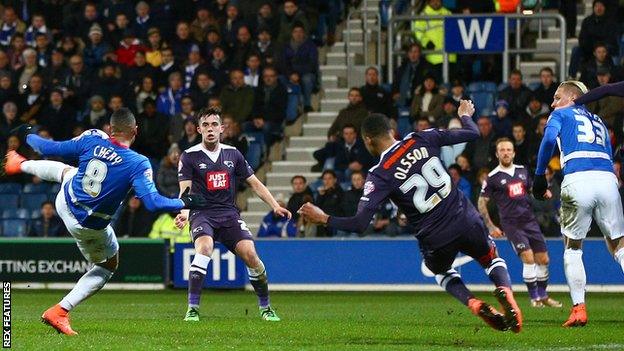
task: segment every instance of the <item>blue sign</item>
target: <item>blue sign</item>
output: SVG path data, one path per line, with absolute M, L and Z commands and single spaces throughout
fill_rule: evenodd
M 448 17 L 444 19 L 445 51 L 455 53 L 484 53 L 503 52 L 505 48 L 505 38 L 506 32 L 504 16 L 493 16 L 491 17 Z
M 224 246 L 216 242 L 211 258 L 204 283 L 204 287 L 208 288 L 229 289 L 237 289 L 244 288 L 247 281 L 247 272 L 244 262 Z M 189 272 L 192 260 L 195 254 L 195 250 L 192 244 L 176 244 L 173 259 L 173 281 L 174 287 L 188 287 L 188 282 Z

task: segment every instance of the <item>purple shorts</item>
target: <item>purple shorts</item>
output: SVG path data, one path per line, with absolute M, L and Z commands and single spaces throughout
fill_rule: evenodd
M 533 220 L 522 223 L 504 223 L 501 227 L 516 253 L 519 254 L 524 251 L 531 250 L 534 252 L 546 252 L 547 250 L 544 237 L 536 220 Z
M 490 238 L 487 230 L 480 217 L 466 219 L 463 224 L 464 231 L 455 239 L 442 247 L 431 250 L 421 249 L 425 265 L 435 274 L 443 274 L 452 268 L 452 264 L 457 256 L 460 252 L 473 258 L 483 266 L 487 267 L 493 258 L 496 251 L 496 245 Z
M 221 243 L 228 248 L 231 252 L 235 253 L 235 248 L 238 243 L 243 240 L 254 240 L 245 222 L 238 215 L 234 217 L 219 217 L 204 211 L 192 211 L 190 215 L 190 230 L 193 242 L 199 237 L 206 235 L 211 236 L 213 240 Z

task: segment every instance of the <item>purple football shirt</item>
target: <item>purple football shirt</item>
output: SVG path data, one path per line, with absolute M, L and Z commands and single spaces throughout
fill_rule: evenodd
M 487 179 L 482 186 L 481 196 L 493 199 L 499 210 L 499 215 L 502 221 L 514 223 L 520 223 L 535 220 L 530 198 L 528 192 L 531 187 L 531 183 L 528 171 L 524 166 L 518 165 L 514 165 L 509 169 L 503 169 L 499 166 L 490 172 Z
M 192 180 L 191 194 L 201 194 L 207 198 L 209 205 L 203 210 L 210 211 L 212 216 L 225 216 L 238 215 L 239 211 L 235 204 L 237 180 L 246 179 L 253 175 L 253 171 L 243 156 L 236 148 L 221 143 L 215 152 L 208 151 L 201 143 L 184 151 L 180 157 L 178 175 L 179 181 Z

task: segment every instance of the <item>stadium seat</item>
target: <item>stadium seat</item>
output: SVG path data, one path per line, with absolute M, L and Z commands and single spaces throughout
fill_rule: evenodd
M 34 193 L 36 194 L 22 194 L 21 199 L 21 207 L 31 210 L 39 209 L 40 208 L 42 203 L 46 201 L 48 201 L 48 195 L 46 194 Z
M 254 143 L 250 143 L 247 151 L 245 155 L 245 158 L 248 162 L 252 169 L 256 170 L 260 167 L 262 159 L 262 145 L 259 144 L 255 142 Z
M 50 189 L 52 184 L 48 183 L 40 183 L 38 184 L 30 183 L 25 185 L 22 191 L 24 193 L 47 193 Z
M 482 92 L 489 92 L 493 93 L 496 92 L 496 85 L 494 82 L 486 81 L 476 81 L 469 84 L 466 90 L 467 93 Z
M 0 194 L 18 194 L 20 193 L 22 188 L 21 184 L 17 183 L 4 183 L 0 184 Z
M 534 91 L 538 89 L 540 87 L 541 83 L 542 82 L 532 82 L 528 84 L 528 88 L 532 91 Z
M 6 219 L 2 221 L 2 230 L 3 236 L 8 237 L 25 237 L 28 232 L 28 221 L 24 219 Z
M 8 194 L 4 193 L 6 194 L 0 194 L 0 210 L 9 209 L 14 209 L 18 208 L 19 196 L 18 194 Z
M 5 209 L 2 213 L 2 218 L 5 219 L 29 219 L 30 217 L 30 211 L 26 209 L 22 208 L 16 208 L 12 209 Z
M 30 219 L 37 219 L 41 217 L 41 210 L 39 209 L 34 209 L 36 210 L 31 210 L 30 217 Z
M 476 111 L 476 115 L 479 116 L 486 110 L 490 110 L 491 111 L 494 105 L 494 94 L 489 92 L 477 92 L 469 94 L 471 99 L 474 103 Z

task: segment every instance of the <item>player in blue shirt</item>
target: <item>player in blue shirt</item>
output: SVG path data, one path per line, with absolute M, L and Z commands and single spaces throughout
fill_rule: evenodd
M 585 305 L 585 294 L 586 276 L 582 258 L 582 241 L 588 232 L 593 218 L 604 235 L 609 249 L 624 271 L 624 220 L 617 179 L 613 171 L 612 154 L 608 131 L 600 117 L 590 112 L 582 105 L 575 104 L 576 99 L 584 100 L 581 96 L 588 91 L 582 82 L 575 81 L 563 81 L 555 92 L 552 107 L 555 109 L 548 120 L 540 147 L 533 189 L 534 196 L 539 199 L 547 197 L 547 183 L 545 177 L 545 170 L 557 143 L 560 150 L 560 157 L 564 179 L 561 186 L 561 230 L 564 237 L 565 248 L 564 255 L 564 268 L 574 306 L 568 319 L 562 326 L 568 327 L 581 326 L 587 324 L 587 315 Z
M 120 109 L 111 116 L 111 137 L 99 130 L 92 129 L 85 132 L 79 137 L 68 141 L 60 142 L 45 139 L 33 134 L 27 136 L 26 141 L 33 149 L 44 156 L 54 156 L 80 160 L 77 169 L 61 162 L 42 160 L 28 160 L 13 151 L 8 152 L 4 171 L 9 175 L 23 172 L 35 175 L 45 180 L 62 183 L 61 190 L 56 198 L 56 209 L 70 233 L 74 237 L 83 256 L 95 266 L 85 273 L 70 292 L 56 305 L 45 311 L 42 317 L 43 321 L 62 333 L 69 335 L 77 334 L 70 326 L 68 313 L 80 303 L 101 289 L 112 276 L 118 265 L 118 243 L 114 232 L 110 224 L 111 218 L 132 188 L 150 211 L 178 211 L 184 208 L 191 209 L 204 207 L 206 202 L 203 196 L 183 194 L 180 199 L 172 199 L 161 196 L 157 191 L 152 178 L 152 169 L 147 158 L 129 149 L 137 134 L 136 120 L 128 109 Z
M 309 203 L 304 204 L 298 212 L 313 223 L 323 224 L 333 228 L 350 232 L 363 232 L 380 204 L 389 197 L 407 217 L 411 225 L 417 229 L 416 234 L 426 267 L 434 273 L 438 284 L 470 309 L 472 313 L 480 317 L 494 329 L 520 331 L 522 326 L 522 314 L 514 299 L 505 261 L 497 255 L 495 243 L 488 237 L 488 232 L 478 212 L 466 197 L 457 188 L 453 187 L 450 176 L 440 161 L 440 147 L 473 140 L 479 136 L 478 129 L 471 117 L 474 112 L 474 106 L 470 101 L 462 100 L 458 111 L 463 129 L 445 130 L 430 129 L 410 134 L 401 141 L 394 140 L 386 116 L 373 113 L 363 121 L 361 129 L 365 144 L 371 155 L 380 156 L 380 163 L 369 171 L 356 216 L 344 218 L 329 216 L 317 207 Z M 483 267 L 496 287 L 495 295 L 505 310 L 505 317 L 483 301 L 477 298 L 468 290 L 457 271 L 452 266 L 459 251 L 473 258 Z

